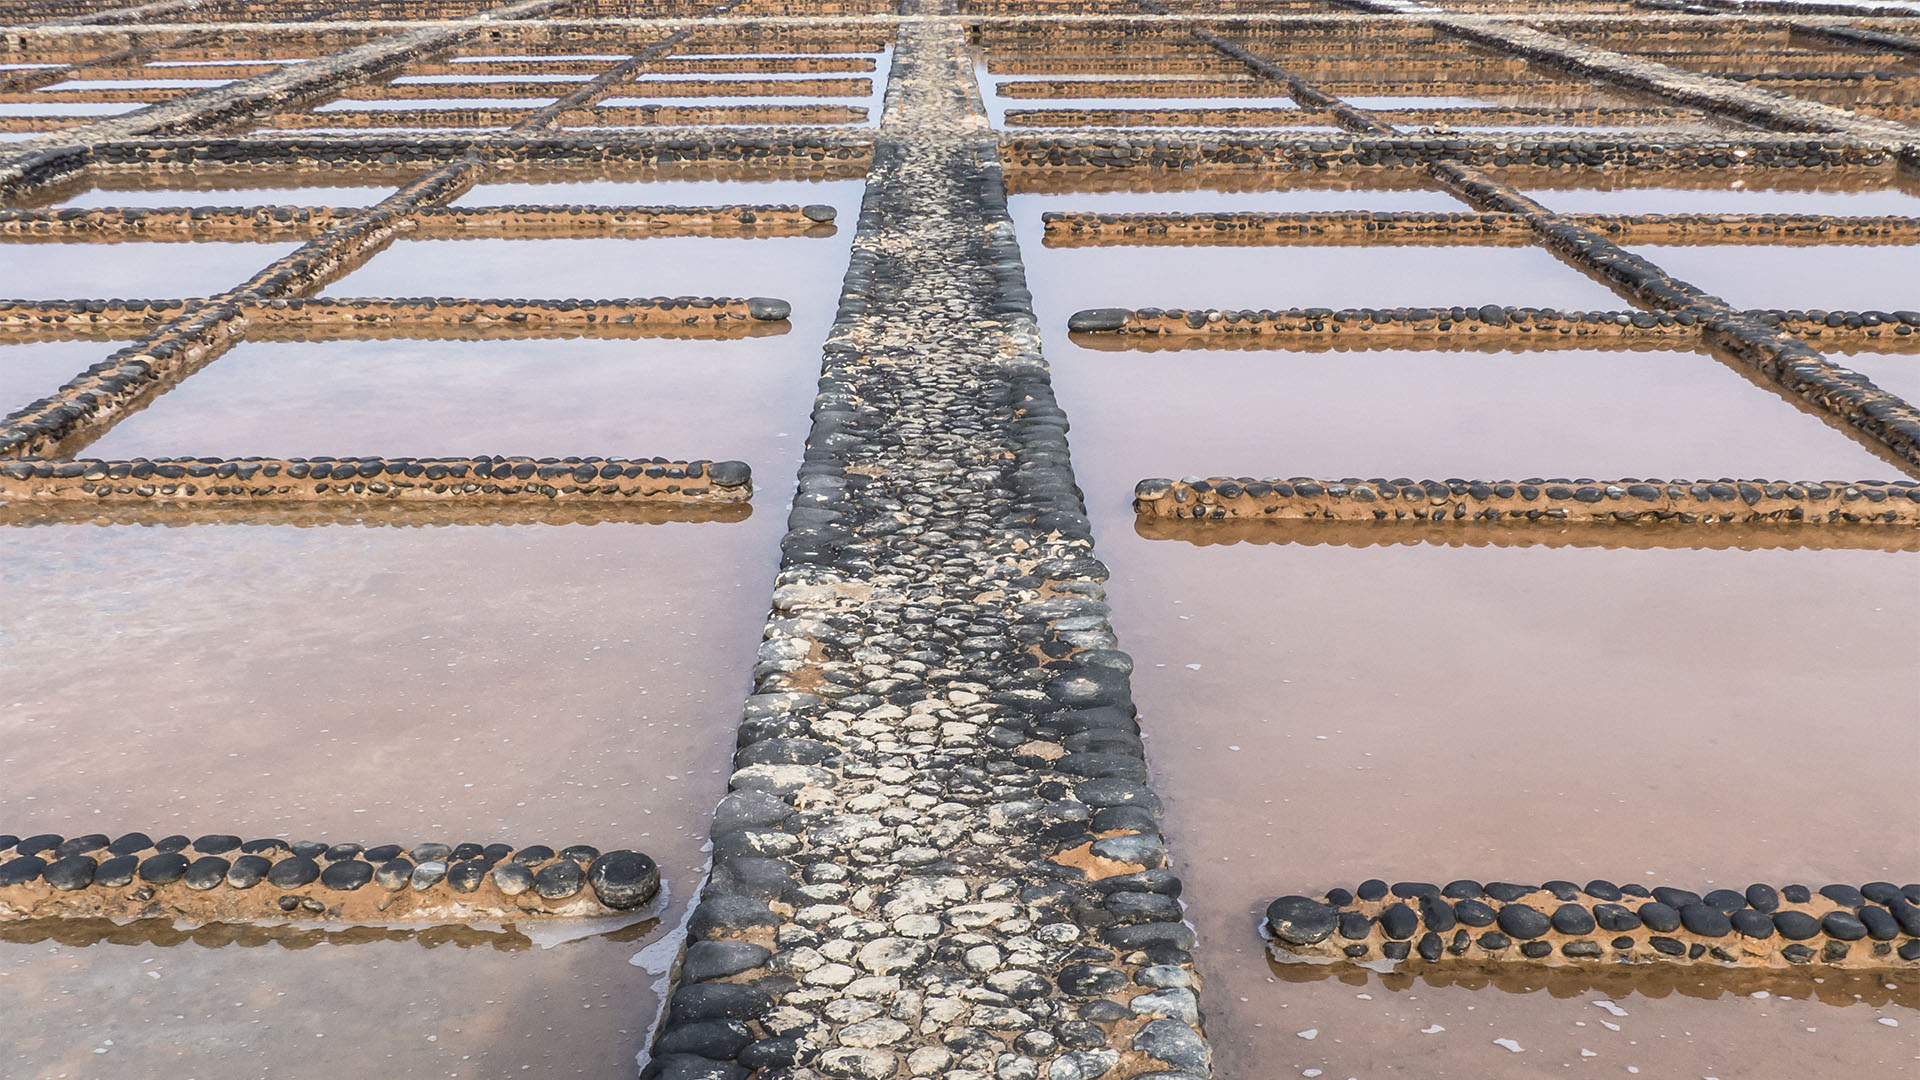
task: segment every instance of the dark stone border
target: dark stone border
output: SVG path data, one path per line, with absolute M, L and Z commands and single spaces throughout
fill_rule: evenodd
M 660 876 L 652 859 L 638 852 L 576 845 L 559 850 L 543 845 L 423 843 L 418 845 L 297 842 L 269 838 L 246 841 L 234 835 L 152 837 L 135 831 L 119 836 L 0 835 L 0 876 L 0 920 L 31 918 L 183 918 L 199 921 L 293 918 L 457 921 L 491 915 L 569 917 L 612 914 L 642 909 L 659 894 Z
M 1523 480 L 1415 480 L 1218 477 L 1209 479 L 1145 479 L 1136 486 L 1134 505 L 1139 516 L 1198 521 L 1260 520 L 1277 521 L 1310 520 L 1360 522 L 1475 522 L 1740 524 L 1775 523 L 1803 525 L 1920 527 L 1920 482 L 1787 482 L 1740 479 L 1703 480 L 1530 478 Z
M 197 502 L 402 502 L 473 499 L 513 499 L 579 502 L 595 501 L 740 502 L 751 498 L 751 473 L 745 462 L 579 458 L 494 458 L 137 459 L 128 461 L 17 459 L 0 461 L 0 499 L 13 504 L 49 501 L 172 503 Z
M 1408 961 L 1557 964 L 1694 963 L 1759 968 L 1915 970 L 1920 965 L 1920 885 L 1875 882 L 1860 886 L 1751 885 L 1742 891 L 1719 889 L 1702 894 L 1683 889 L 1594 881 L 1580 887 L 1566 880 L 1535 885 L 1459 880 L 1445 886 L 1373 879 L 1353 890 L 1331 889 L 1323 901 L 1300 895 L 1280 897 L 1268 907 L 1262 928 L 1276 959 L 1311 958 L 1359 963 Z

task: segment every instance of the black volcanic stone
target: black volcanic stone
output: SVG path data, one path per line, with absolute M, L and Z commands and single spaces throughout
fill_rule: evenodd
M 1679 929 L 1682 924 L 1679 913 L 1675 908 L 1663 902 L 1655 901 L 1642 905 L 1638 910 L 1638 915 L 1648 928 L 1660 933 L 1670 933 Z
M 1703 898 L 1703 903 L 1726 914 L 1730 914 L 1747 906 L 1747 902 L 1743 894 L 1732 890 L 1721 889 L 1708 892 Z
M 1503 932 L 1513 938 L 1524 940 L 1540 937 L 1550 929 L 1550 921 L 1548 917 L 1529 905 L 1510 903 L 1501 908 L 1498 917 L 1498 924 Z
M 81 854 L 64 857 L 46 865 L 42 873 L 43 878 L 57 891 L 74 891 L 85 888 L 94 883 L 97 868 L 95 861 L 87 855 Z
M 605 853 L 593 861 L 587 872 L 587 881 L 602 904 L 616 910 L 631 910 L 643 906 L 658 894 L 660 882 L 658 870 L 653 859 L 641 853 L 623 850 Z
M 475 859 L 481 857 L 484 851 L 483 846 L 472 842 L 465 842 L 455 846 L 450 853 L 442 858 L 452 861 L 463 861 Z M 415 849 L 417 859 L 419 849 Z
M 449 865 L 445 879 L 448 886 L 455 891 L 461 893 L 471 893 L 477 890 L 484 881 L 490 868 L 488 863 L 480 859 L 467 859 Z
M 1618 904 L 1602 903 L 1594 906 L 1593 913 L 1598 927 L 1612 933 L 1629 932 L 1640 929 L 1643 921 L 1630 909 Z
M 1338 920 L 1337 909 L 1304 896 L 1291 895 L 1276 899 L 1267 907 L 1266 922 L 1268 928 L 1278 939 L 1287 944 L 1297 946 L 1316 944 L 1326 939 L 1335 930 Z
M 294 841 L 289 845 L 289 849 L 294 855 L 309 859 L 317 860 L 327 852 L 329 845 L 314 841 Z
M 0 864 L 0 887 L 20 885 L 36 880 L 40 877 L 47 865 L 46 861 L 38 856 L 29 855 L 15 858 Z
M 555 851 L 548 845 L 532 845 L 521 848 L 514 852 L 510 861 L 531 868 L 555 857 Z
M 562 849 L 559 853 L 561 857 L 580 864 L 584 867 L 589 864 L 601 854 L 600 850 L 592 845 L 580 844 L 574 844 Z
M 1805 904 L 1810 902 L 1812 893 L 1806 886 L 1794 884 L 1782 887 L 1779 891 L 1780 898 L 1788 903 L 1797 904 Z
M 323 856 L 330 862 L 349 860 L 357 858 L 364 850 L 364 846 L 357 843 L 340 843 L 329 846 Z
M 1890 882 L 1876 881 L 1861 886 L 1860 891 L 1866 899 L 1874 903 L 1888 905 L 1897 900 L 1901 899 L 1901 893 L 1899 887 Z
M 267 876 L 268 883 L 283 889 L 292 889 L 306 886 L 317 880 L 320 875 L 320 868 L 312 858 L 296 854 L 273 864 Z
M 152 848 L 152 840 L 147 834 L 139 832 L 130 832 L 115 839 L 108 846 L 107 850 L 114 855 L 130 855 Z
M 1468 879 L 1460 879 L 1448 883 L 1441 891 L 1442 896 L 1454 900 L 1479 899 L 1485 895 L 1484 889 L 1479 882 Z
M 1850 941 L 1859 940 L 1867 935 L 1867 928 L 1860 918 L 1852 913 L 1843 911 L 1831 911 L 1822 917 L 1821 926 L 1829 936 L 1842 941 Z
M 1589 896 L 1602 901 L 1612 902 L 1620 900 L 1623 894 L 1620 888 L 1612 883 L 1603 879 L 1598 879 L 1588 882 L 1583 891 Z
M 1904 932 L 1910 936 L 1920 937 L 1920 907 L 1901 898 L 1891 902 L 1888 906 L 1891 915 Z
M 226 882 L 231 887 L 243 890 L 254 887 L 265 879 L 272 866 L 271 861 L 264 856 L 253 854 L 243 854 L 233 860 L 226 876 Z
M 1656 951 L 1664 955 L 1675 956 L 1685 955 L 1687 951 L 1686 946 L 1676 939 L 1670 937 L 1657 935 L 1649 938 L 1649 945 Z
M 1775 933 L 1774 923 L 1769 916 L 1751 908 L 1744 908 L 1732 913 L 1729 917 L 1733 929 L 1743 936 L 1758 940 L 1770 939 Z
M 1417 953 L 1425 960 L 1430 962 L 1439 960 L 1443 954 L 1444 942 L 1438 934 L 1431 932 L 1426 932 L 1419 940 L 1416 946 Z
M 728 983 L 711 982 L 682 986 L 675 992 L 669 1005 L 667 1024 L 674 1026 L 708 1020 L 728 1020 L 751 1021 L 765 1015 L 772 1008 L 773 1000 L 765 991 L 750 986 Z
M 1371 917 L 1356 911 L 1345 911 L 1340 914 L 1338 920 L 1338 934 L 1343 939 L 1351 941 L 1365 940 L 1370 936 L 1374 921 Z
M 578 864 L 570 860 L 560 860 L 534 873 L 534 888 L 537 894 L 545 899 L 554 900 L 566 899 L 577 895 L 586 884 L 586 873 Z
M 354 858 L 329 863 L 321 873 L 320 880 L 323 887 L 335 891 L 355 891 L 372 881 L 374 870 L 372 864 Z
M 1858 919 L 1865 927 L 1869 937 L 1876 941 L 1890 941 L 1899 935 L 1901 929 L 1893 917 L 1886 909 L 1869 904 L 1862 907 L 1856 914 Z M 51 880 L 52 868 L 50 866 L 46 876 Z
M 753 1040 L 752 1030 L 745 1024 L 737 1020 L 708 1020 L 672 1027 L 662 1035 L 655 1047 L 656 1055 L 693 1054 L 716 1061 L 733 1060 L 739 1051 Z
M 1682 923 L 1689 932 L 1705 937 L 1724 937 L 1732 931 L 1732 926 L 1728 916 L 1717 909 L 1704 903 L 1688 904 L 1679 911 Z
M 18 840 L 14 846 L 17 854 L 25 856 L 37 856 L 52 852 L 63 843 L 64 837 L 58 834 L 36 834 Z
M 1343 888 L 1332 888 L 1325 895 L 1325 902 L 1338 907 L 1345 907 L 1355 902 L 1355 896 L 1351 891 Z
M 1678 910 L 1689 904 L 1699 904 L 1702 899 L 1698 894 L 1688 890 L 1669 887 L 1656 887 L 1652 890 L 1654 899 L 1668 906 Z
M 1394 903 L 1386 908 L 1380 913 L 1379 922 L 1383 931 L 1388 938 L 1394 940 L 1407 940 L 1419 929 L 1419 921 L 1412 909 L 1403 903 Z
M 1452 905 L 1435 893 L 1421 898 L 1420 911 L 1423 922 L 1430 931 L 1438 933 L 1446 933 L 1455 929 L 1456 921 Z
M 1537 940 L 1524 942 L 1520 947 L 1521 954 L 1532 959 L 1540 959 L 1550 955 L 1553 951 L 1551 943 Z
M 368 862 L 377 866 L 390 861 L 400 856 L 404 850 L 400 844 L 384 844 L 367 849 L 361 856 Z
M 1844 884 L 1829 884 L 1819 889 L 1819 894 L 1842 907 L 1857 910 L 1867 902 L 1860 889 Z
M 156 851 L 163 854 L 180 852 L 192 845 L 189 838 L 183 835 L 176 834 L 164 837 L 156 841 L 153 846 Z
M 1497 931 L 1487 931 L 1479 936 L 1476 940 L 1478 945 L 1486 951 L 1495 952 L 1503 950 L 1511 946 L 1511 941 L 1507 936 Z
M 495 865 L 491 870 L 491 876 L 496 886 L 505 896 L 517 896 L 533 888 L 533 873 L 526 866 L 509 862 Z
M 1379 879 L 1369 879 L 1362 882 L 1355 891 L 1359 900 L 1371 902 L 1382 899 L 1388 895 L 1389 890 L 1386 882 Z
M 1397 961 L 1406 959 L 1411 953 L 1411 942 L 1400 940 L 1390 940 L 1383 943 L 1381 947 L 1382 955 L 1388 959 Z
M 802 1055 L 802 1047 L 799 1038 L 789 1036 L 758 1040 L 742 1048 L 734 1059 L 746 1069 L 777 1069 L 797 1064 Z
M 1462 924 L 1473 927 L 1483 927 L 1492 925 L 1497 918 L 1497 912 L 1492 906 L 1475 899 L 1464 899 L 1455 904 L 1453 909 L 1456 919 Z
M 410 882 L 415 869 L 415 863 L 403 857 L 395 857 L 385 861 L 375 868 L 373 879 L 375 884 L 388 891 L 398 891 L 407 887 Z
M 1579 889 L 1574 883 L 1562 880 L 1552 880 L 1542 883 L 1541 887 L 1557 899 L 1563 902 L 1573 902 L 1579 894 Z
M 1813 949 L 1803 945 L 1791 945 L 1784 947 L 1781 951 L 1782 957 L 1792 964 L 1807 964 L 1817 955 Z
M 95 884 L 105 887 L 121 887 L 131 883 L 136 873 L 139 861 L 138 855 L 129 854 L 113 857 L 102 861 L 96 870 L 94 878 Z
M 1804 912 L 1793 910 L 1776 912 L 1772 917 L 1775 927 L 1784 938 L 1793 941 L 1802 941 L 1812 939 L 1820 933 L 1821 926 L 1820 922 Z
M 1491 882 L 1484 887 L 1487 896 L 1504 904 L 1513 902 L 1534 891 L 1534 887 L 1505 882 Z
M 285 841 L 275 838 L 262 838 L 248 841 L 242 844 L 240 849 L 244 854 L 265 856 L 291 850 L 290 845 Z
M 1392 885 L 1390 890 L 1393 896 L 1403 899 L 1412 899 L 1430 896 L 1436 896 L 1440 893 L 1438 887 L 1430 883 L 1418 882 L 1399 882 Z
M 1125 972 L 1102 965 L 1078 963 L 1065 965 L 1055 980 L 1063 994 L 1076 997 L 1100 997 L 1122 990 L 1131 982 Z
M 184 876 L 184 880 L 188 887 L 200 891 L 210 890 L 224 883 L 231 865 L 230 861 L 218 855 L 205 855 L 192 861 Z
M 191 863 L 186 857 L 176 852 L 167 852 L 150 857 L 139 864 L 138 873 L 140 879 L 150 884 L 161 885 L 168 884 L 181 880 Z
M 1780 902 L 1780 893 L 1771 886 L 1757 883 L 1747 887 L 1744 896 L 1747 902 L 1754 910 L 1769 915 L 1778 910 Z
M 1592 933 L 1597 925 L 1594 915 L 1585 907 L 1576 903 L 1564 903 L 1557 908 L 1551 918 L 1552 927 L 1561 933 L 1576 936 Z
M 241 843 L 240 837 L 224 834 L 210 834 L 196 839 L 191 846 L 200 855 L 223 855 L 239 847 Z
M 681 963 L 681 977 L 684 982 L 695 983 L 723 978 L 763 966 L 772 954 L 765 946 L 745 942 L 715 941 L 698 941 L 687 947 Z
M 90 834 L 84 836 L 69 838 L 57 847 L 53 853 L 53 860 L 61 860 L 77 855 L 90 854 L 105 848 L 110 839 L 103 834 Z
M 4 852 L 11 848 L 17 843 L 20 838 L 14 834 L 0 834 L 0 852 Z
M 432 861 L 447 861 L 452 855 L 454 850 L 451 846 L 441 843 L 422 843 L 412 848 L 408 853 L 409 857 L 417 863 Z
M 491 863 L 498 862 L 509 857 L 514 851 L 512 845 L 501 843 L 493 843 L 485 846 L 482 850 L 482 856 Z

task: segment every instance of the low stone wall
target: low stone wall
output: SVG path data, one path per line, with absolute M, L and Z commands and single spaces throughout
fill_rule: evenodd
M 1536 234 L 1526 216 L 1507 213 L 1397 213 L 1375 212 L 1288 213 L 1231 212 L 1204 213 L 1107 213 L 1054 211 L 1042 215 L 1048 246 L 1152 245 L 1310 245 L 1352 243 L 1522 246 L 1536 243 Z M 1564 214 L 1559 217 L 1620 243 L 1815 245 L 1846 244 L 1920 244 L 1920 217 L 1892 216 L 1840 217 L 1816 214 L 1656 214 L 1634 215 Z
M 1702 323 L 1687 312 L 1621 311 L 1579 312 L 1483 305 L 1478 307 L 1366 309 L 1295 308 L 1282 311 L 1241 309 L 1089 309 L 1072 315 L 1067 328 L 1075 333 L 1141 340 L 1194 337 L 1273 337 L 1275 348 L 1292 344 L 1292 339 L 1363 339 L 1389 347 L 1406 338 L 1426 345 L 1443 344 L 1448 338 L 1509 344 L 1515 348 L 1538 347 L 1543 340 L 1565 348 L 1564 339 L 1578 339 L 1578 345 L 1651 341 L 1677 348 L 1692 348 L 1701 338 Z
M 478 238 L 563 236 L 688 237 L 832 236 L 836 209 L 827 205 L 619 206 L 571 204 L 420 207 L 397 231 L 410 238 Z M 66 209 L 61 210 L 0 208 L 0 242 L 178 242 L 239 239 L 252 242 L 314 238 L 350 221 L 362 211 L 354 207 L 257 206 Z
M 0 835 L 0 920 L 53 918 L 180 919 L 195 922 L 231 922 L 286 919 L 455 922 L 504 918 L 604 916 L 644 908 L 660 891 L 660 878 L 653 860 L 640 852 L 575 845 L 566 847 L 425 843 L 418 845 L 294 842 L 271 838 L 247 841 L 232 835 L 152 837 L 135 831 L 121 836 Z
M 116 500 L 146 502 L 402 502 L 495 499 L 582 502 L 600 501 L 745 502 L 752 494 L 749 466 L 737 461 L 716 462 L 587 458 L 495 458 L 447 459 L 390 458 L 87 460 L 0 460 L 0 501 L 17 502 L 60 500 L 106 503 Z
M 451 298 L 292 298 L 236 304 L 237 322 L 253 340 L 322 339 L 337 337 L 464 337 L 490 333 L 719 339 L 785 333 L 791 306 L 776 298 L 673 298 L 582 300 L 507 300 Z M 59 301 L 0 301 L 0 337 L 12 340 L 111 340 L 150 332 L 186 311 L 189 300 L 63 300 Z M 112 358 L 81 373 L 74 382 L 88 381 L 116 369 Z
M 1521 481 L 1252 479 L 1219 477 L 1205 480 L 1146 479 L 1136 485 L 1134 507 L 1139 516 L 1202 521 L 1251 520 L 1404 521 L 1629 522 L 1698 524 L 1771 522 L 1807 525 L 1851 525 L 1920 526 L 1920 482 L 1784 482 L 1757 480 L 1530 479 Z
M 1636 963 L 1695 963 L 1761 968 L 1917 969 L 1920 957 L 1920 885 L 1876 882 L 1861 886 L 1750 885 L 1743 891 L 1720 889 L 1701 894 L 1683 889 L 1592 881 L 1583 887 L 1564 880 L 1535 885 L 1457 881 L 1441 887 L 1426 883 L 1388 884 L 1375 878 L 1352 890 L 1334 889 L 1322 901 L 1295 894 L 1272 902 L 1262 927 L 1276 960 L 1312 959 L 1374 965 L 1417 958 L 1428 963 L 1569 965 Z
M 1000 139 L 1007 168 L 1022 171 L 1140 169 L 1152 171 L 1322 171 L 1419 167 L 1437 161 L 1494 167 L 1598 168 L 1631 166 L 1637 173 L 1671 170 L 1677 173 L 1728 173 L 1754 170 L 1846 167 L 1891 169 L 1900 161 L 1898 148 L 1841 135 L 1797 136 L 1759 134 L 1738 141 L 1719 136 L 1622 137 L 1612 134 L 1576 138 L 1518 133 L 1498 139 L 1430 134 L 1294 135 L 1130 133 L 1098 136 L 1005 132 Z

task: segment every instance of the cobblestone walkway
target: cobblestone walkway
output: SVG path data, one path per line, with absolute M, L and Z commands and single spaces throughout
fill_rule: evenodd
M 1114 647 L 1101 580 L 1029 302 L 994 148 L 959 27 L 930 22 L 903 29 L 838 321 L 830 340 L 774 601 L 730 787 L 714 822 L 715 872 L 691 921 L 690 943 L 649 1072 L 676 1080 L 746 1076 L 946 1076 L 955 1080 L 1210 1075 L 1175 876 L 1167 869 L 1128 690 L 1129 659 Z

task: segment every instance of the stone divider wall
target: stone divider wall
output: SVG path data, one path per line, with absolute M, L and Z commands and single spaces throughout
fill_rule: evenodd
M 904 30 L 838 317 L 831 335 L 769 621 L 727 794 L 715 815 L 713 873 L 689 922 L 689 941 L 646 1075 L 674 1080 L 802 1077 L 1069 1080 L 1138 1075 L 1190 1080 L 1210 1074 L 1177 879 L 1168 869 L 1127 685 L 1131 661 L 1115 647 L 1086 517 L 1067 457 L 1064 415 L 1052 397 L 986 119 L 970 89 L 970 61 L 958 29 L 934 24 Z
M 124 461 L 39 459 L 0 461 L 0 500 L 23 504 L 47 501 L 188 503 L 193 502 L 313 502 L 396 503 L 474 499 L 590 501 L 743 502 L 751 496 L 751 474 L 746 463 L 628 459 L 495 457 L 489 458 L 136 459 Z
M 1322 901 L 1294 894 L 1271 903 L 1262 927 L 1277 959 L 1311 958 L 1359 963 L 1401 962 L 1415 956 L 1428 963 L 1526 963 L 1546 965 L 1690 963 L 1758 969 L 1803 967 L 1911 971 L 1920 966 L 1920 885 L 1874 882 L 1861 886 L 1749 885 L 1745 890 L 1717 889 L 1703 895 L 1686 889 L 1591 881 L 1583 887 L 1561 880 L 1537 886 L 1460 880 L 1442 887 L 1427 883 L 1388 883 L 1374 878 L 1353 891 L 1335 889 Z
M 824 205 L 616 206 L 572 204 L 440 206 L 418 208 L 397 231 L 411 238 L 484 238 L 558 236 L 725 236 L 833 236 L 834 207 Z M 355 207 L 245 206 L 118 207 L 55 209 L 0 208 L 0 242 L 157 241 L 311 239 L 353 219 L 361 211 Z
M 151 837 L 136 831 L 119 836 L 0 835 L 0 919 L 178 919 L 199 923 L 286 919 L 458 922 L 500 918 L 604 916 L 643 908 L 659 894 L 661 880 L 652 858 L 631 850 L 602 851 L 596 847 L 462 843 L 384 844 L 326 843 L 269 838 L 247 841 L 233 835 Z
M 1141 480 L 1135 490 L 1135 509 L 1140 516 L 1206 521 L 1250 520 L 1550 522 L 1668 522 L 1685 524 L 1920 525 L 1920 482 L 1774 481 L 1750 479 L 1691 480 L 1534 478 L 1523 480 L 1416 480 L 1217 477 L 1176 481 L 1160 478 Z

